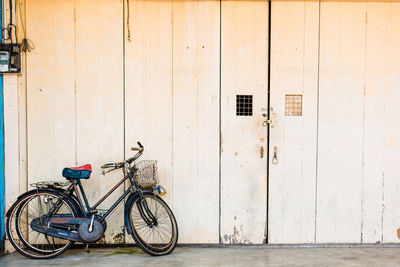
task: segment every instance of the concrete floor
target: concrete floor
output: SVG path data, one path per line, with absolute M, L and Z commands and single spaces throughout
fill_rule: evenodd
M 400 248 L 319 248 L 274 248 L 252 247 L 218 248 L 197 248 L 179 247 L 171 255 L 162 257 L 152 257 L 145 254 L 136 248 L 103 248 L 91 249 L 89 254 L 85 253 L 82 249 L 71 249 L 57 258 L 49 260 L 30 260 L 16 253 L 9 254 L 0 258 L 0 266 L 27 266 L 31 267 L 38 266 L 94 266 L 98 267 L 104 265 L 108 267 L 113 266 L 160 266 L 165 267 L 172 266 L 176 267 L 181 266 L 244 266 L 248 267 L 265 266 L 400 266 Z

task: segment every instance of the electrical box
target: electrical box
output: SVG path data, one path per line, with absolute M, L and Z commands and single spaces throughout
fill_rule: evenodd
M 20 73 L 21 71 L 21 45 L 19 44 L 12 44 L 7 43 L 3 44 L 0 44 L 0 73 Z

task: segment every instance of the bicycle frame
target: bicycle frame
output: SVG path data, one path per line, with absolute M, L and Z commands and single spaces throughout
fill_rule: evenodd
M 105 220 L 120 203 L 131 193 L 138 191 L 138 189 L 130 171 L 118 183 L 95 204 L 91 208 L 88 201 L 84 190 L 80 180 L 78 179 L 70 181 L 72 182 L 64 192 L 64 196 L 69 196 L 75 192 L 79 204 L 83 213 L 84 217 L 88 217 L 93 214 L 97 207 L 106 199 L 119 187 L 129 178 L 131 185 L 114 203 L 105 213 L 100 216 L 101 220 Z

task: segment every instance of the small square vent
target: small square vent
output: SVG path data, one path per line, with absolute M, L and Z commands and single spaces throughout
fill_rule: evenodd
M 285 95 L 285 115 L 288 116 L 302 116 L 302 95 Z
M 252 116 L 253 112 L 253 96 L 251 95 L 237 95 L 236 98 L 236 116 Z

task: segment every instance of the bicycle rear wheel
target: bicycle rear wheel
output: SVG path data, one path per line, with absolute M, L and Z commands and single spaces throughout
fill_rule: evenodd
M 145 252 L 153 256 L 160 256 L 170 254 L 176 246 L 178 239 L 178 227 L 174 216 L 171 210 L 165 202 L 158 196 L 150 192 L 143 192 L 143 196 L 150 211 L 156 219 L 156 223 L 147 221 L 143 218 L 142 214 L 145 212 L 139 196 L 136 197 L 129 208 L 129 217 L 131 230 L 131 234 L 137 245 Z
M 16 202 L 6 221 L 6 230 L 10 242 L 19 253 L 29 258 L 36 259 L 46 259 L 55 257 L 61 254 L 74 243 L 71 241 L 50 236 L 34 231 L 30 226 L 32 220 L 40 218 L 49 212 L 49 211 L 62 196 L 51 190 L 40 189 L 38 190 L 34 190 L 27 194 Z M 67 199 L 63 199 L 55 213 L 64 216 L 76 217 L 77 213 L 74 207 Z

